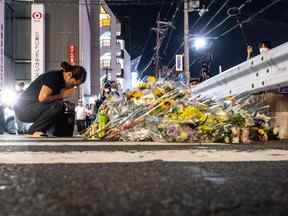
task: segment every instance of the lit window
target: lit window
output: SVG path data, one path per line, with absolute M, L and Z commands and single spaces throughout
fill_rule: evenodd
M 111 40 L 109 39 L 101 39 L 100 41 L 100 45 L 101 49 L 103 47 L 111 47 Z
M 103 59 L 100 61 L 101 67 L 102 69 L 109 68 L 111 68 L 111 59 Z
M 110 16 L 105 10 L 102 6 L 101 8 L 100 17 L 100 27 L 109 27 L 111 24 L 111 20 Z

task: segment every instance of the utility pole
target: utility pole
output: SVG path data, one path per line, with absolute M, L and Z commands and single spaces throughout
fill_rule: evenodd
M 207 0 L 184 0 L 184 71 L 186 79 L 187 84 L 189 84 L 191 78 L 190 71 L 190 60 L 189 51 L 190 47 L 189 40 L 190 35 L 189 34 L 189 12 L 193 12 L 197 11 L 199 14 L 200 17 L 208 11 L 207 7 L 206 7 L 208 3 Z
M 184 0 L 184 71 L 186 79 L 186 83 L 189 84 L 190 80 L 190 64 L 189 59 L 190 61 L 189 50 L 189 16 L 188 1 L 190 0 Z
M 156 32 L 156 45 L 154 49 L 156 51 L 154 60 L 155 62 L 156 67 L 155 68 L 156 72 L 156 76 L 157 78 L 161 78 L 161 71 L 160 73 L 161 65 L 161 61 L 160 50 L 162 43 L 165 38 L 165 36 L 169 29 L 169 27 L 175 28 L 171 22 L 168 22 L 160 21 L 158 17 L 157 23 L 157 27 L 156 28 L 152 28 L 153 31 Z

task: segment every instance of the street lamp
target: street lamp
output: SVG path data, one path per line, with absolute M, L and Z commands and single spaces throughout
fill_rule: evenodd
M 202 37 L 197 37 L 199 38 L 195 38 L 193 42 L 193 46 L 197 49 L 195 50 L 203 49 L 207 47 L 207 42 L 206 38 Z

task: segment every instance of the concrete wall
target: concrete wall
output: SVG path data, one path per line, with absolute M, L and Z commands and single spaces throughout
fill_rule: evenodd
M 5 1 L 5 9 L 4 15 L 5 13 L 4 36 L 4 87 L 7 88 L 13 88 L 15 83 L 15 76 L 13 58 L 13 48 L 14 44 L 13 37 L 10 36 L 13 35 L 13 30 L 14 25 L 13 20 L 14 13 L 13 12 L 13 5 L 11 1 Z
M 60 64 L 63 60 L 68 60 L 68 45 L 76 45 L 78 52 L 79 50 L 79 4 L 77 0 L 61 1 L 58 4 L 57 1 L 47 0 L 42 0 L 38 3 L 44 3 L 45 5 L 46 20 L 45 27 L 46 32 L 45 33 L 46 42 L 45 47 L 46 52 L 45 53 L 46 61 L 45 63 L 46 67 L 46 71 L 58 69 Z
M 5 87 L 8 88 L 12 88 L 12 90 L 15 86 L 15 79 L 14 64 L 12 59 L 7 57 L 8 56 L 4 56 L 4 60 L 5 76 Z
M 91 95 L 95 95 L 100 93 L 100 27 L 99 29 L 100 21 L 100 16 L 99 18 L 100 10 L 100 6 L 101 5 L 93 3 L 95 4 L 90 4 L 90 8 L 91 26 Z
M 76 45 L 79 52 L 79 5 L 77 0 L 71 0 L 69 2 L 60 2 L 49 0 L 41 0 L 36 3 L 45 3 L 45 62 L 45 71 L 59 69 L 60 63 L 68 60 L 68 45 Z M 11 37 L 14 37 L 14 48 L 15 70 L 15 78 L 18 80 L 27 79 L 31 79 L 31 2 L 15 2 L 15 34 L 11 34 Z
M 91 95 L 91 36 L 89 16 L 88 17 L 89 6 L 86 5 L 84 0 L 80 0 L 79 11 L 79 64 L 83 66 L 87 71 L 87 79 L 83 87 L 81 92 L 81 96 L 87 95 Z

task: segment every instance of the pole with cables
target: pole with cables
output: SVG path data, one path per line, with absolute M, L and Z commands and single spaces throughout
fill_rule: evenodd
M 158 20 L 157 22 L 157 26 L 156 28 L 152 28 L 152 30 L 156 32 L 156 38 L 157 36 L 156 43 L 156 47 L 153 49 L 157 52 L 155 52 L 155 56 L 156 74 L 157 78 L 161 78 L 161 61 L 160 50 L 162 45 L 165 38 L 165 36 L 168 31 L 170 27 L 175 28 L 171 22 L 166 22 Z

